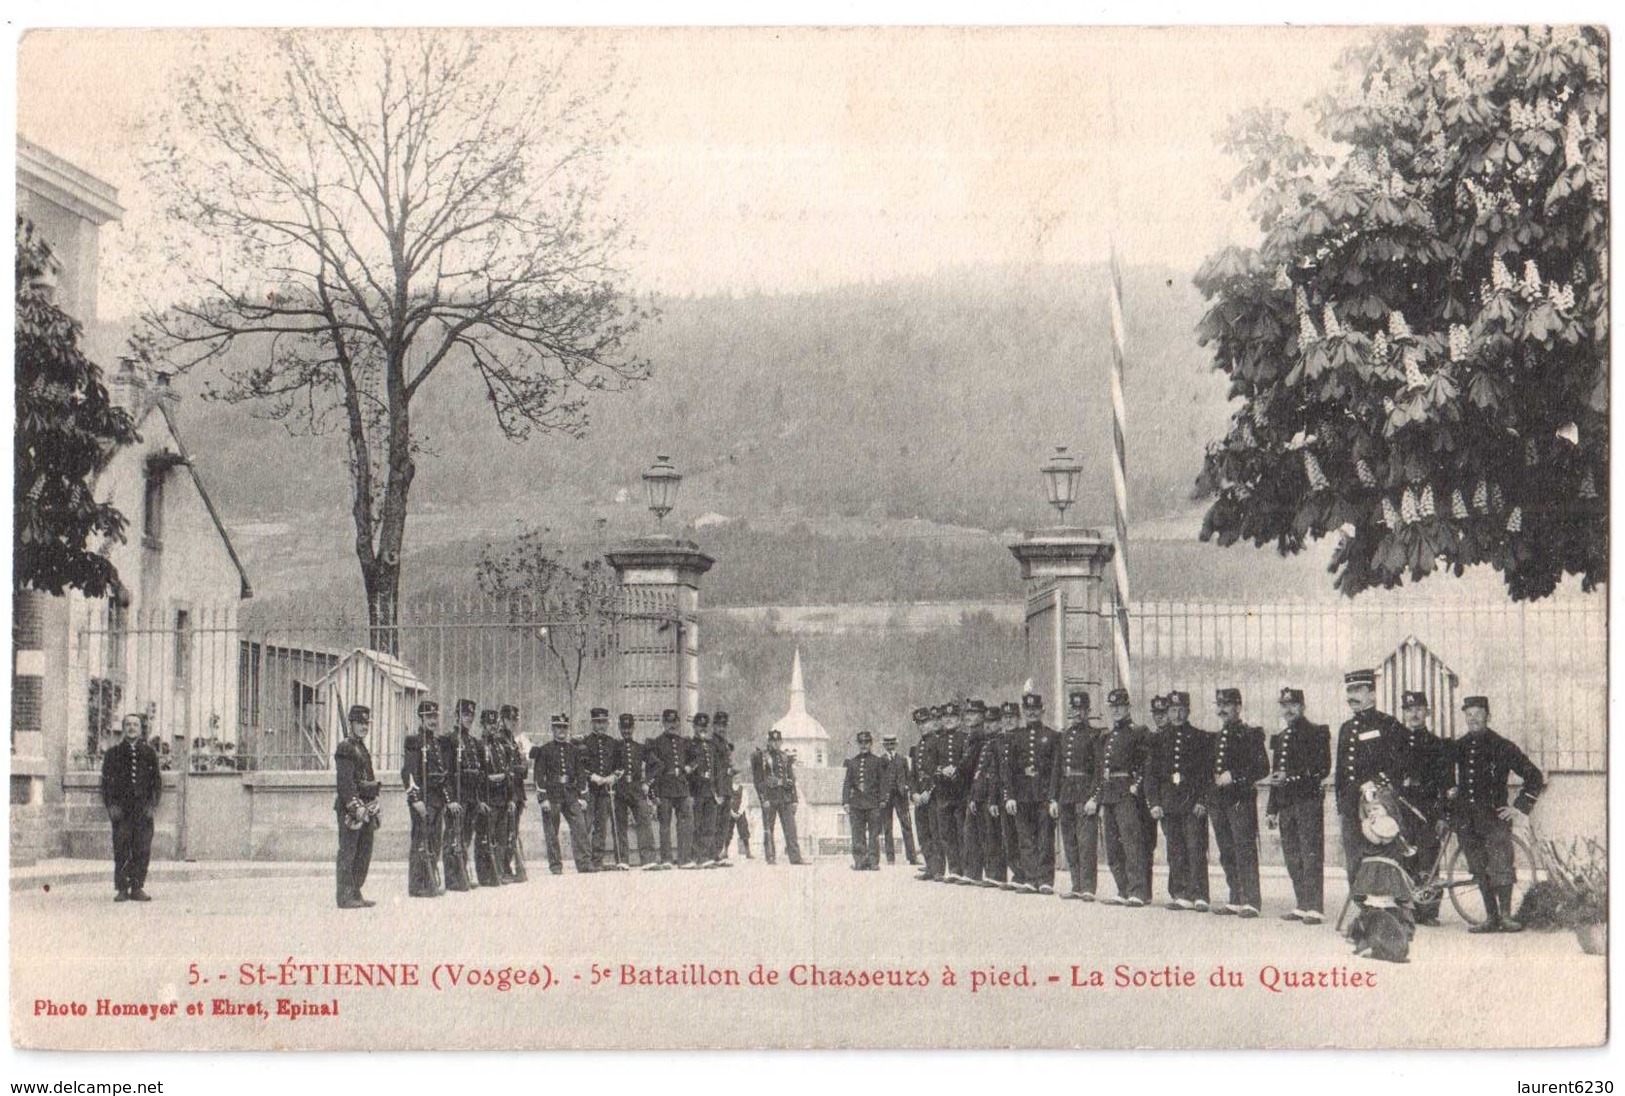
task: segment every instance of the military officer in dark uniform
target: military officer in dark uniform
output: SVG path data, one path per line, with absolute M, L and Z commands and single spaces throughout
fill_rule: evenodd
M 886 802 L 883 810 L 882 829 L 883 842 L 887 865 L 896 864 L 896 852 L 893 830 L 894 816 L 900 829 L 907 863 L 913 865 L 919 862 L 911 816 L 909 799 L 912 775 L 909 757 L 898 752 L 898 736 L 889 732 L 882 736 L 882 758 L 887 765 L 886 786 Z
M 959 884 L 963 879 L 964 836 L 962 823 L 970 778 L 966 768 L 969 751 L 969 738 L 961 724 L 961 706 L 956 700 L 943 705 L 943 725 L 933 740 L 929 764 L 933 779 L 928 793 L 935 809 L 933 825 L 942 849 L 945 869 L 940 881 Z
M 1015 733 L 1024 726 L 1021 703 L 1012 700 L 1001 703 L 1002 717 L 1001 734 L 994 744 L 998 754 L 998 771 L 1001 790 L 999 798 L 999 830 L 1003 837 L 1004 860 L 1009 870 L 1009 881 L 1002 885 L 1004 890 L 1018 891 L 1022 883 L 1027 883 L 1036 889 L 1040 880 L 1026 879 L 1026 865 L 1021 853 L 1021 833 L 1018 816 L 1005 809 L 1002 790 L 1005 780 L 1004 774 L 1009 771 Z M 1049 874 L 1053 879 L 1053 864 Z
M 617 717 L 620 740 L 617 744 L 616 767 L 621 776 L 615 795 L 615 821 L 618 853 L 622 858 L 619 864 L 629 868 L 629 821 L 635 827 L 639 864 L 643 871 L 656 870 L 661 863 L 655 846 L 653 831 L 653 809 L 650 799 L 650 779 L 647 754 L 650 747 L 635 738 L 635 717 L 630 713 L 622 713 Z
M 364 898 L 361 891 L 369 871 L 373 845 L 373 833 L 379 824 L 379 795 L 381 787 L 376 778 L 370 753 L 365 744 L 371 721 L 371 709 L 355 704 L 349 710 L 344 739 L 335 750 L 336 797 L 335 810 L 338 817 L 338 853 L 336 863 L 336 900 L 339 909 L 370 908 L 375 903 Z
M 588 792 L 587 771 L 580 758 L 577 745 L 569 740 L 570 722 L 568 715 L 560 714 L 551 718 L 552 740 L 540 747 L 536 761 L 535 777 L 550 869 L 555 876 L 563 873 L 563 860 L 559 834 L 561 816 L 568 824 L 576 872 L 585 874 L 594 871 L 590 854 L 590 838 L 584 816 Z
M 1157 740 L 1152 756 L 1147 791 L 1151 814 L 1161 821 L 1167 843 L 1170 900 L 1167 909 L 1207 912 L 1209 908 L 1208 854 L 1209 834 L 1206 801 L 1214 776 L 1212 752 L 1213 736 L 1189 723 L 1190 699 L 1186 691 L 1176 690 L 1168 694 L 1168 728 Z
M 1054 891 L 1054 838 L 1048 809 L 1051 787 L 1050 767 L 1053 763 L 1056 740 L 1055 732 L 1043 722 L 1043 702 L 1040 694 L 1029 692 L 1021 700 L 1027 722 L 1011 733 L 1007 765 L 1000 774 L 1005 812 L 1015 816 L 1020 846 L 1022 875 L 1016 889 L 1023 893 L 1052 895 Z
M 1245 724 L 1241 719 L 1242 694 L 1236 688 L 1221 688 L 1216 691 L 1216 712 L 1223 723 L 1214 743 L 1214 782 L 1208 794 L 1208 809 L 1229 891 L 1229 902 L 1213 906 L 1213 912 L 1255 919 L 1262 906 L 1258 858 L 1258 820 L 1256 782 L 1266 777 L 1271 769 L 1263 729 Z
M 1521 932 L 1523 926 L 1513 918 L 1512 889 L 1516 882 L 1512 840 L 1512 823 L 1518 814 L 1529 815 L 1545 787 L 1545 777 L 1516 744 L 1489 728 L 1490 701 L 1484 696 L 1467 696 L 1462 703 L 1468 731 L 1453 744 L 1453 783 L 1449 791 L 1453 823 L 1470 869 L 1480 890 L 1488 916 L 1485 923 L 1468 928 L 1470 933 Z M 1524 782 L 1518 798 L 1508 807 L 1508 778 L 1515 772 Z
M 755 751 L 752 758 L 752 775 L 761 811 L 765 861 L 769 864 L 777 863 L 773 831 L 775 820 L 781 825 L 788 861 L 793 865 L 805 864 L 800 851 L 796 826 L 797 787 L 794 770 L 794 759 L 782 749 L 782 733 L 775 728 L 768 732 L 766 748 Z
M 149 865 L 155 815 L 162 795 L 161 772 L 157 754 L 141 736 L 142 717 L 127 713 L 121 723 L 122 738 L 104 754 L 101 775 L 101 795 L 111 824 L 115 877 L 115 902 L 152 900 L 143 888 Z
M 476 872 L 481 886 L 498 886 L 504 882 L 501 864 L 504 858 L 504 836 L 508 829 L 509 785 L 509 764 L 500 734 L 498 713 L 496 709 L 485 709 L 480 712 L 481 735 L 479 743 L 484 779 L 482 787 L 481 806 L 476 821 Z
M 873 735 L 868 731 L 860 731 L 857 736 L 858 754 L 846 760 L 841 803 L 848 813 L 851 836 L 853 862 L 852 870 L 879 870 L 879 827 L 886 794 L 884 783 L 886 763 L 872 752 Z
M 1446 810 L 1445 794 L 1452 780 L 1449 744 L 1431 732 L 1427 725 L 1431 705 L 1425 692 L 1409 690 L 1403 694 L 1401 715 L 1404 731 L 1399 743 L 1401 778 L 1398 794 L 1407 805 L 1421 816 L 1412 818 L 1406 828 L 1407 837 L 1416 852 L 1404 864 L 1414 880 L 1423 877 L 1438 859 L 1441 845 L 1440 822 Z M 1435 892 L 1427 902 L 1417 901 L 1414 911 L 1415 924 L 1437 927 L 1441 894 Z
M 1050 811 L 1060 830 L 1062 846 L 1071 879 L 1071 888 L 1061 896 L 1065 899 L 1091 901 L 1095 900 L 1096 844 L 1096 824 L 1093 817 L 1084 815 L 1084 806 L 1092 797 L 1095 780 L 1094 759 L 1095 731 L 1089 721 L 1089 696 L 1085 690 L 1073 690 L 1069 698 L 1069 720 L 1058 736 L 1051 772 Z M 1088 845 L 1086 866 L 1084 844 L 1087 839 Z
M 665 871 L 674 868 L 680 863 L 689 863 L 693 856 L 693 808 L 689 783 L 689 744 L 680 734 L 678 712 L 674 709 L 664 709 L 661 716 L 662 730 L 646 752 L 651 784 L 657 800 L 660 867 Z M 675 849 L 672 841 L 675 827 Z
M 928 762 L 939 723 L 935 707 L 923 706 L 915 709 L 913 719 L 919 731 L 919 738 L 909 751 L 911 781 L 909 799 L 913 808 L 922 862 L 921 871 L 914 877 L 919 881 L 933 881 L 941 877 L 944 871 L 944 859 L 935 830 L 935 811 L 929 799 L 929 790 L 935 781 Z
M 440 721 L 439 705 L 435 700 L 423 699 L 417 706 L 418 729 L 404 740 L 401 779 L 410 811 L 411 835 L 409 862 L 409 895 L 413 897 L 440 897 L 445 890 L 441 876 L 447 792 L 443 760 L 437 740 Z
M 963 704 L 962 725 L 966 734 L 967 750 L 963 768 L 966 775 L 966 796 L 960 824 L 963 846 L 960 859 L 961 868 L 956 882 L 965 885 L 979 885 L 983 878 L 983 833 L 977 813 L 975 775 L 984 749 L 988 744 L 990 737 L 985 718 L 987 705 L 981 699 L 967 698 Z M 994 798 L 999 799 L 997 785 L 993 788 Z
M 1334 761 L 1333 780 L 1346 872 L 1351 886 L 1368 847 L 1360 826 L 1359 804 L 1361 786 L 1370 780 L 1399 787 L 1405 776 L 1402 766 L 1403 726 L 1391 716 L 1375 708 L 1375 671 L 1367 669 L 1345 673 L 1345 690 L 1352 715 L 1339 729 Z
M 499 709 L 502 741 L 505 749 L 509 775 L 509 794 L 508 831 L 504 844 L 505 856 L 501 865 L 503 880 L 507 882 L 527 882 L 528 878 L 524 857 L 522 837 L 522 815 L 526 805 L 525 781 L 530 768 L 527 749 L 521 744 L 520 711 L 515 705 L 502 704 Z
M 469 891 L 479 885 L 473 863 L 474 823 L 480 807 L 485 773 L 477 739 L 470 733 L 477 711 L 475 701 L 466 698 L 458 700 L 455 712 L 455 724 L 446 737 L 440 740 L 443 763 L 450 782 L 450 799 L 447 810 L 444 868 L 447 891 Z
M 604 846 L 613 844 L 619 839 L 611 833 L 614 822 L 614 797 L 621 775 L 619 768 L 620 744 L 609 733 L 609 712 L 607 708 L 593 707 L 590 711 L 591 730 L 578 751 L 587 776 L 588 786 L 588 802 L 586 820 L 591 832 L 591 861 L 595 870 L 618 870 L 621 866 L 621 856 L 615 856 L 606 867 Z
M 719 710 L 712 713 L 710 726 L 711 732 L 710 743 L 715 764 L 713 778 L 716 801 L 716 818 L 707 849 L 702 857 L 710 867 L 732 867 L 728 851 L 736 826 L 734 789 L 733 743 L 728 739 L 729 715 L 727 711 Z
M 1112 724 L 1096 737 L 1094 790 L 1086 807 L 1087 814 L 1098 813 L 1100 835 L 1118 894 L 1102 898 L 1102 903 L 1142 908 L 1149 902 L 1149 888 L 1145 865 L 1145 836 L 1141 829 L 1138 798 L 1147 776 L 1149 736 L 1145 728 L 1132 722 L 1130 695 L 1125 688 L 1113 688 L 1106 699 Z
M 1324 911 L 1324 782 L 1330 773 L 1330 727 L 1310 722 L 1304 715 L 1305 698 L 1302 690 L 1284 686 L 1278 698 L 1282 719 L 1281 730 L 1269 740 L 1273 763 L 1265 782 L 1269 788 L 1265 814 L 1269 828 L 1279 830 L 1285 863 L 1294 889 L 1295 906 L 1281 917 L 1312 925 L 1322 923 Z
M 967 841 L 976 851 L 977 859 L 973 862 L 968 856 L 966 878 L 987 887 L 1010 887 L 1003 828 L 1003 763 L 1008 753 L 1009 741 L 1008 732 L 1002 725 L 1002 707 L 996 702 L 983 709 L 983 740 L 975 752 L 966 817 Z
M 693 830 L 691 860 L 678 866 L 682 868 L 698 868 L 713 863 L 712 851 L 721 797 L 718 787 L 718 758 L 709 734 L 710 716 L 704 712 L 698 712 L 691 718 L 692 736 L 688 741 L 685 766 L 688 774 L 689 792 L 693 806 Z
M 1152 894 L 1152 882 L 1155 872 L 1155 861 L 1158 844 L 1158 820 L 1151 815 L 1149 799 L 1149 778 L 1142 782 L 1137 798 L 1141 822 L 1142 841 L 1145 853 L 1146 892 L 1148 896 Z M 1167 696 L 1158 694 L 1152 697 L 1149 704 L 1152 722 L 1148 729 L 1147 746 L 1147 778 L 1149 774 L 1150 759 L 1158 752 L 1163 735 L 1169 726 Z

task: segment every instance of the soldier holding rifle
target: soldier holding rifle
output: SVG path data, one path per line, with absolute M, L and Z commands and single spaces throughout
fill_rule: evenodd
M 507 771 L 505 759 L 493 756 L 492 750 L 497 734 L 497 712 L 492 708 L 480 712 L 481 736 L 475 743 L 479 765 L 478 804 L 476 808 L 474 850 L 476 873 L 480 886 L 495 887 L 501 884 L 498 845 L 506 827 Z
M 443 764 L 450 781 L 450 799 L 447 810 L 444 866 L 446 890 L 451 891 L 468 891 L 478 886 L 472 860 L 473 821 L 479 804 L 484 777 L 477 741 L 469 731 L 478 708 L 472 699 L 458 699 L 455 711 L 455 724 L 446 737 L 440 739 Z
M 527 752 L 522 742 L 519 710 L 515 705 L 505 704 L 500 707 L 501 732 L 509 773 L 509 794 L 508 825 L 501 868 L 504 882 L 526 882 L 528 878 L 524 858 L 521 821 L 526 802 L 525 781 L 528 770 Z
M 447 791 L 443 761 L 437 741 L 440 720 L 439 705 L 435 700 L 423 699 L 417 706 L 418 729 L 404 741 L 401 777 L 410 811 L 411 839 L 409 862 L 409 895 L 413 897 L 440 897 L 446 891 L 441 876 Z

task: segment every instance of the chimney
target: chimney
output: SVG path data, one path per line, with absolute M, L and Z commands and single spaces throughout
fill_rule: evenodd
M 151 398 L 155 404 L 162 404 L 172 420 L 177 412 L 180 396 L 178 392 L 171 384 L 171 378 L 172 374 L 166 371 L 154 371 Z
M 145 408 L 147 385 L 145 379 L 132 358 L 122 358 L 118 369 L 107 385 L 111 402 L 124 410 L 134 419 L 139 419 Z

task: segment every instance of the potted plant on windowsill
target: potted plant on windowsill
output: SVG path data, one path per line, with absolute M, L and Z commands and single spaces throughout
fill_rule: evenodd
M 1563 926 L 1573 929 L 1582 950 L 1587 954 L 1604 955 L 1607 949 L 1608 889 L 1608 867 L 1605 847 L 1594 838 L 1572 841 L 1567 851 L 1560 850 L 1554 842 L 1546 842 L 1552 879 L 1562 891 L 1556 914 Z

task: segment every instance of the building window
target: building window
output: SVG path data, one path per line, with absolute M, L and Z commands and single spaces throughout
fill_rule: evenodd
M 145 478 L 145 490 L 143 512 L 143 536 L 145 544 L 149 547 L 161 547 L 163 529 L 164 483 L 166 469 L 156 466 L 149 466 Z

